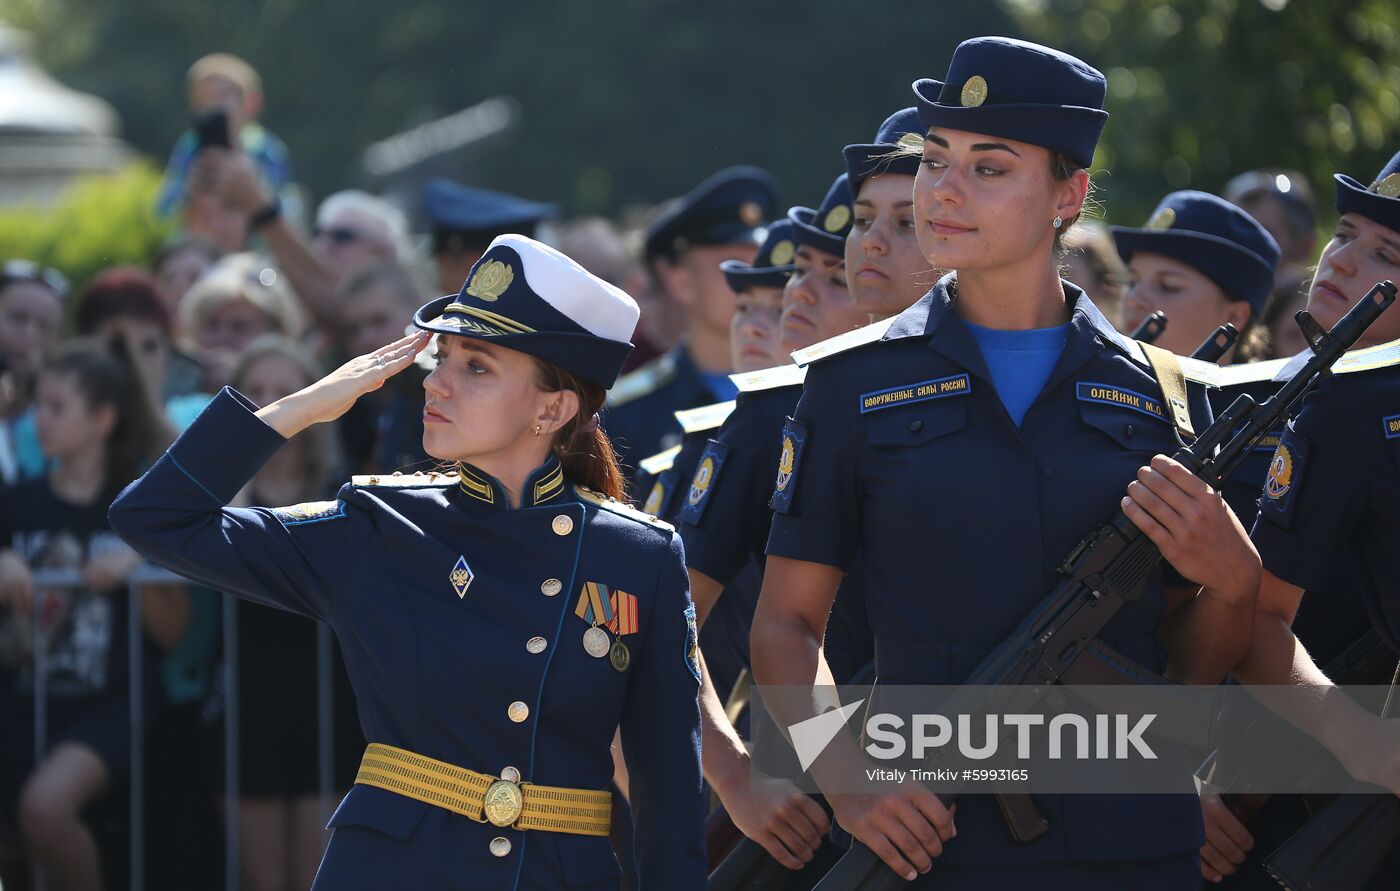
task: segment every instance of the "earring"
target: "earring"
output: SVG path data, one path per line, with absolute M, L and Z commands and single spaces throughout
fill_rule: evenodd
M 1052 222 L 1052 228 L 1056 229 L 1060 229 L 1062 227 L 1063 221 L 1061 216 L 1056 216 Z
M 533 431 L 535 436 L 541 435 L 542 429 L 541 425 L 536 424 Z

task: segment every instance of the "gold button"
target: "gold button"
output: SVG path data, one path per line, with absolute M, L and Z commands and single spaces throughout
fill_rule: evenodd
M 532 654 L 539 654 L 545 651 L 547 647 L 547 640 L 543 637 L 537 636 L 529 639 L 526 644 L 526 650 Z
M 529 715 L 529 708 L 523 701 L 514 701 L 508 708 L 508 716 L 511 721 L 516 723 L 520 723 L 526 720 Z
M 574 523 L 572 519 L 566 515 L 557 515 L 552 522 L 552 527 L 555 534 L 561 536 L 566 536 L 572 531 Z
M 511 766 L 507 766 L 500 771 L 500 779 L 517 784 L 520 783 L 521 775 L 517 768 Z
M 562 584 L 560 580 L 555 578 L 551 578 L 542 582 L 540 590 L 545 596 L 552 597 L 560 593 L 562 589 Z
M 499 858 L 507 856 L 510 852 L 512 847 L 510 840 L 504 837 L 496 837 L 491 840 L 489 844 L 489 848 L 492 855 Z

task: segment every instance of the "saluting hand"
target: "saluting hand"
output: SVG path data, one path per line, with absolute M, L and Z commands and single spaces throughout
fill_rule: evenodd
M 290 438 L 313 424 L 332 421 L 344 414 L 361 396 L 379 389 L 391 377 L 407 368 L 432 337 L 429 332 L 422 331 L 406 336 L 370 353 L 352 359 L 320 380 L 297 392 L 260 409 L 256 415 L 284 437 Z
M 1156 455 L 1149 465 L 1139 469 L 1137 480 L 1131 483 L 1121 503 L 1124 513 L 1158 548 L 1164 558 L 1184 577 L 1223 596 L 1253 602 L 1259 586 L 1261 561 L 1245 530 L 1219 494 L 1178 462 L 1164 455 Z

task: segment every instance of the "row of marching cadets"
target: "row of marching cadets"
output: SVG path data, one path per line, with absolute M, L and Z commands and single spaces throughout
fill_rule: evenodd
M 902 877 L 925 888 L 1176 888 L 1262 878 L 1257 852 L 1309 816 L 1283 797 L 1247 816 L 1216 795 L 1034 795 L 1044 831 L 1017 842 L 990 796 L 966 796 L 950 807 L 917 783 L 857 796 L 826 782 L 828 766 L 864 759 L 854 739 L 840 734 L 811 770 L 824 797 L 752 771 L 746 742 L 748 685 L 960 684 L 1057 582 L 1057 566 L 1086 533 L 1121 510 L 1165 556 L 1141 595 L 1107 624 L 1101 638 L 1148 670 L 1184 683 L 1331 683 L 1318 666 L 1370 627 L 1395 649 L 1395 491 L 1400 481 L 1400 387 L 1384 351 L 1323 383 L 1291 423 L 1217 492 L 1173 459 L 1181 432 L 1201 431 L 1238 390 L 1266 397 L 1302 360 L 1235 365 L 1187 379 L 1172 354 L 1124 337 L 1058 264 L 1090 191 L 1088 169 L 1106 120 L 1104 75 L 1061 51 L 1001 37 L 962 42 L 943 80 L 916 81 L 912 106 L 890 114 L 870 142 L 845 146 L 842 172 L 819 203 L 780 214 L 772 177 L 751 167 L 717 173 L 652 221 L 644 248 L 649 268 L 686 316 L 686 337 L 678 347 L 621 379 L 640 311 L 628 295 L 531 237 L 500 235 L 471 266 L 459 291 L 422 307 L 413 333 L 266 407 L 226 389 L 112 509 L 112 527 L 147 557 L 212 587 L 327 622 L 339 637 L 369 748 L 338 811 L 317 888 L 700 888 L 746 846 L 772 858 L 764 886 L 812 888 L 855 840 Z M 1213 195 L 1171 193 L 1144 226 L 1112 233 L 1134 282 L 1128 300 L 1168 314 L 1175 352 L 1188 352 L 1228 321 L 1240 334 L 1234 359 L 1252 343 L 1280 250 L 1263 226 Z M 354 478 L 334 501 L 283 508 L 229 508 L 230 498 L 291 435 L 340 414 L 413 364 L 432 342 L 422 446 L 442 472 Z M 1339 230 L 1323 252 L 1307 305 L 1325 327 L 1400 266 L 1400 154 L 1373 184 L 1338 177 Z M 1326 746 L 1351 773 L 1400 790 L 1400 750 L 1390 725 L 1333 697 Z M 1400 338 L 1400 317 L 1391 309 L 1364 334 L 1360 348 Z

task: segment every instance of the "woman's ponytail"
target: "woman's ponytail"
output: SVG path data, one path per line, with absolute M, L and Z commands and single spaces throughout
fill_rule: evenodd
M 549 392 L 568 390 L 578 395 L 579 411 L 555 434 L 554 451 L 559 458 L 567 479 L 617 500 L 625 500 L 625 488 L 622 474 L 610 440 L 599 426 L 597 414 L 602 407 L 607 393 L 601 386 L 583 380 L 565 369 L 540 360 L 540 386 Z

